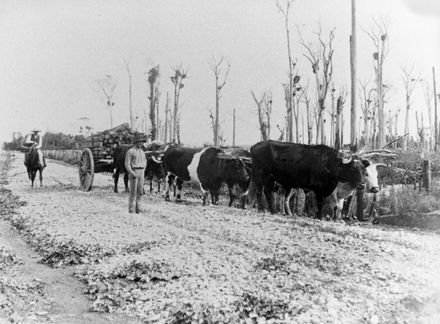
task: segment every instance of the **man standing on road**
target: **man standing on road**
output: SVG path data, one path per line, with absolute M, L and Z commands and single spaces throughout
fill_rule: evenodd
M 136 134 L 134 138 L 134 146 L 128 150 L 126 155 L 125 162 L 125 167 L 129 174 L 130 187 L 129 200 L 129 212 L 132 213 L 134 212 L 139 213 L 145 212 L 140 205 L 140 198 L 143 193 L 144 179 L 144 174 L 147 162 L 145 154 L 142 148 L 143 143 L 146 142 L 144 135 L 140 134 Z M 134 206 L 134 200 L 136 201 Z

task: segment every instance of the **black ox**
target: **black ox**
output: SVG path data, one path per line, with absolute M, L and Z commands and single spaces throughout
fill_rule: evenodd
M 325 197 L 329 197 L 331 206 L 335 217 L 339 216 L 342 208 L 343 199 L 352 193 L 357 186 L 366 187 L 369 192 L 378 192 L 378 186 L 376 166 L 365 159 L 347 158 L 338 151 L 325 145 L 308 145 L 270 141 L 256 143 L 250 150 L 253 163 L 253 178 L 256 189 L 258 208 L 262 211 L 262 196 L 263 188 L 271 212 L 274 212 L 271 193 L 275 181 L 284 187 L 287 197 L 293 188 L 301 188 L 307 191 L 314 191 L 318 207 L 317 218 L 322 219 L 322 209 Z M 290 215 L 290 209 L 286 198 L 286 208 Z
M 114 192 L 117 193 L 118 191 L 118 182 L 120 173 L 124 173 L 124 178 L 125 192 L 129 192 L 128 182 L 128 178 L 129 174 L 125 167 L 125 159 L 127 151 L 134 146 L 130 145 L 120 145 L 115 148 L 113 155 L 113 166 L 115 170 L 113 175 L 114 181 Z M 160 154 L 146 154 L 147 162 L 147 166 L 145 170 L 145 177 L 150 180 L 150 194 L 152 191 L 152 182 L 153 178 L 157 178 L 159 181 L 165 177 L 165 173 L 163 165 Z
M 34 187 L 34 183 L 36 176 L 37 171 L 39 172 L 39 176 L 40 186 L 43 186 L 43 175 L 42 175 L 44 167 L 39 161 L 39 157 L 37 147 L 33 146 L 29 149 L 25 147 L 24 148 L 24 149 L 28 149 L 29 151 L 25 153 L 25 157 L 24 164 L 26 167 L 28 175 L 28 177 L 31 182 L 31 186 Z
M 173 147 L 165 151 L 163 158 L 165 169 L 168 175 L 168 187 L 164 199 L 169 200 L 169 194 L 170 188 L 175 178 L 177 183 L 177 192 L 176 201 L 181 201 L 182 182 L 192 180 L 198 182 L 203 195 L 203 205 L 206 205 L 208 195 L 211 194 L 211 201 L 215 206 L 218 202 L 219 193 L 222 183 L 226 183 L 230 191 L 230 201 L 229 205 L 232 205 L 234 197 L 232 193 L 244 196 L 247 192 L 250 181 L 250 177 L 241 158 L 226 153 L 220 149 L 211 147 L 203 149 L 199 149 L 179 147 Z M 232 190 L 232 186 L 237 186 L 239 189 Z

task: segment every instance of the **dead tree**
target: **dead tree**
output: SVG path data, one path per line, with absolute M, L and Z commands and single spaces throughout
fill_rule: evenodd
M 320 134 L 321 139 L 321 143 L 324 143 L 324 120 L 323 115 L 325 107 L 325 102 L 330 84 L 332 79 L 333 66 L 332 62 L 334 51 L 333 47 L 334 33 L 335 28 L 330 31 L 327 42 L 322 39 L 321 32 L 321 28 L 319 25 L 319 31 L 315 33 L 318 38 L 319 45 L 318 46 L 319 50 L 313 50 L 311 44 L 306 44 L 300 32 L 300 43 L 306 51 L 304 55 L 309 61 L 312 67 L 312 71 L 315 76 L 318 103 L 317 138 L 317 142 Z
M 300 104 L 303 100 L 305 89 L 304 89 L 299 86 L 295 89 L 294 99 L 293 112 L 295 123 L 296 142 L 299 143 L 300 141 L 300 134 L 299 123 L 300 115 L 303 116 L 300 113 Z
M 148 81 L 150 94 L 148 98 L 150 102 L 150 109 L 149 114 L 151 126 L 150 131 L 150 135 L 152 142 L 158 138 L 158 122 L 156 118 L 157 114 L 158 99 L 159 91 L 159 87 L 160 69 L 158 64 L 148 71 Z
M 99 88 L 101 93 L 105 98 L 105 102 L 110 114 L 110 128 L 113 128 L 113 113 L 112 108 L 115 104 L 112 99 L 117 85 L 115 81 L 112 79 L 111 75 L 106 75 L 106 77 L 97 81 L 97 84 Z
M 357 66 L 357 53 L 356 20 L 356 0 L 351 0 L 352 21 L 351 22 L 352 32 L 350 36 L 350 59 L 351 81 L 351 112 L 350 116 L 351 122 L 351 126 L 350 141 L 351 145 L 357 146 L 358 138 L 358 131 L 356 126 L 357 120 L 356 90 L 357 90 L 356 84 Z
M 418 112 L 416 110 L 416 119 L 417 131 L 419 138 L 420 142 L 419 149 L 422 151 L 424 151 L 425 147 L 425 133 L 423 117 L 423 113 L 421 113 L 421 124 L 419 124 Z
M 128 76 L 129 82 L 129 87 L 128 91 L 129 99 L 129 112 L 130 122 L 130 126 L 133 130 L 134 124 L 133 114 L 132 105 L 132 76 L 130 68 L 130 62 L 127 60 L 125 60 L 125 65 Z
M 169 104 L 169 93 L 167 90 L 166 95 L 165 114 L 163 139 L 163 140 L 165 144 L 168 140 L 168 136 L 169 122 L 170 111 Z
M 374 20 L 374 27 L 371 32 L 366 32 L 367 34 L 373 42 L 375 50 L 373 54 L 373 62 L 376 80 L 376 84 L 378 111 L 378 137 L 376 145 L 377 148 L 382 148 L 385 144 L 385 128 L 384 123 L 385 119 L 384 110 L 384 95 L 383 72 L 383 68 L 386 57 L 389 51 L 388 42 L 388 21 L 382 19 Z
M 179 120 L 180 122 L 179 113 L 179 109 L 180 91 L 184 86 L 183 82 L 187 77 L 187 72 L 181 66 L 173 68 L 174 74 L 170 78 L 173 84 L 174 88 L 174 106 L 172 120 L 172 135 L 170 138 L 171 141 L 176 142 L 180 142 L 180 135 Z
M 433 129 L 434 129 L 432 121 L 432 102 L 431 100 L 432 90 L 428 81 L 425 82 L 424 93 L 424 97 L 428 112 L 428 119 L 429 139 L 429 150 L 432 150 L 433 146 L 433 140 L 432 142 L 433 136 Z
M 216 105 L 215 116 L 215 139 L 214 143 L 215 147 L 219 147 L 219 113 L 220 107 L 221 91 L 225 85 L 228 75 L 230 71 L 230 65 L 229 61 L 222 56 L 220 59 L 212 58 L 208 63 L 215 76 L 216 89 L 215 92 L 215 101 Z M 226 70 L 223 74 L 222 69 L 226 64 Z
M 311 100 L 309 96 L 308 95 L 307 88 L 305 88 L 305 90 L 303 93 L 303 102 L 304 102 L 306 106 L 306 110 L 307 130 L 307 144 L 310 145 L 312 144 L 313 138 L 313 126 L 311 114 L 310 105 Z
M 406 67 L 402 67 L 402 80 L 405 90 L 406 107 L 405 122 L 405 127 L 404 134 L 407 134 L 409 131 L 409 117 L 411 105 L 412 104 L 411 100 L 411 96 L 418 82 L 422 81 L 419 72 L 414 76 L 415 73 L 413 68 L 407 69 Z M 404 150 L 407 150 L 408 146 L 408 135 L 404 141 Z
M 370 81 L 360 82 L 360 91 L 359 95 L 360 99 L 363 123 L 364 123 L 363 130 L 363 145 L 367 145 L 371 143 L 370 134 L 372 117 L 373 115 L 372 109 L 373 97 L 373 92 L 377 92 L 375 88 L 369 87 Z
M 270 137 L 271 123 L 270 125 L 271 120 L 272 106 L 272 93 L 269 91 L 265 91 L 262 96 L 258 99 L 253 91 L 250 92 L 257 106 L 257 110 L 260 132 L 261 136 L 261 140 L 265 141 L 269 139 Z
M 293 140 L 293 122 L 294 98 L 300 77 L 297 74 L 295 70 L 296 68 L 296 62 L 292 59 L 292 54 L 290 37 L 289 20 L 289 16 L 294 0 L 285 0 L 283 4 L 279 0 L 276 4 L 277 8 L 283 17 L 284 19 L 286 34 L 286 40 L 288 60 L 288 84 L 284 84 L 287 123 L 286 127 L 287 135 L 287 141 L 292 142 Z
M 342 89 L 338 97 L 336 107 L 336 117 L 335 136 L 335 140 L 334 147 L 338 150 L 342 148 L 343 140 L 343 109 L 346 99 L 346 95 L 347 97 L 346 90 Z

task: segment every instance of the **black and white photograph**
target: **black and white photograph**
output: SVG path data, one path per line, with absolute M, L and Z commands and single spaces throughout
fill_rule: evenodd
M 100 324 L 105 323 L 342 324 L 440 324 L 440 0 L 0 0 L 0 324 Z

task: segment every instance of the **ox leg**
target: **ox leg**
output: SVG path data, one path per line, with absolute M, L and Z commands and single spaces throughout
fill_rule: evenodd
M 271 180 L 267 180 L 264 186 L 264 192 L 269 209 L 272 214 L 276 213 L 275 212 L 272 199 L 272 195 L 274 183 L 275 182 Z
M 232 190 L 232 186 L 230 185 L 228 185 L 229 196 L 230 200 L 228 206 L 229 207 L 231 207 L 232 206 L 235 199 L 235 195 L 234 197 Z
M 291 199 L 294 195 L 295 194 L 295 190 L 292 188 L 288 188 L 287 190 L 286 188 L 284 203 L 284 208 L 288 216 L 292 216 L 292 213 L 290 207 L 290 203 Z
M 177 177 L 176 181 L 177 189 L 176 201 L 178 202 L 182 201 L 181 194 L 183 182 L 183 180 L 178 177 Z
M 153 192 L 153 177 L 150 177 L 149 180 L 150 180 L 149 185 L 150 183 L 150 194 L 154 193 Z
M 322 210 L 325 203 L 323 195 L 319 193 L 319 194 L 315 192 L 316 199 L 317 201 L 317 205 L 318 209 L 317 216 L 318 219 L 322 219 Z
M 113 175 L 114 181 L 114 192 L 117 193 L 118 193 L 118 186 L 119 174 L 119 170 L 120 169 L 116 168 Z
M 218 203 L 218 191 L 214 190 L 210 190 L 212 204 L 215 205 L 219 204 Z
M 245 209 L 246 203 L 246 197 L 247 199 L 246 195 L 243 195 L 241 198 L 241 200 L 240 205 L 241 209 Z
M 344 199 L 338 199 L 337 196 L 337 189 L 335 189 L 335 190 L 329 197 L 329 201 L 332 211 L 333 215 L 332 216 L 333 220 L 336 220 L 341 219 L 342 214 L 342 210 L 344 201 Z
M 263 186 L 264 185 L 260 184 L 255 183 L 255 189 L 257 201 L 257 205 L 258 211 L 262 211 L 264 210 L 262 202 Z
M 40 188 L 41 187 L 43 186 L 43 178 L 42 174 L 43 168 L 41 168 L 38 170 L 39 172 Z
M 173 178 L 174 176 L 170 174 L 169 174 L 165 177 L 165 181 L 167 186 L 165 193 L 165 200 L 169 201 L 170 199 L 170 190 L 173 182 Z
M 124 175 L 124 180 L 125 192 L 129 192 L 130 191 L 129 188 L 128 184 L 129 176 L 128 172 L 125 172 Z
M 31 171 L 31 186 L 33 189 L 34 185 L 34 181 L 36 176 L 36 171 Z
M 204 206 L 208 205 L 207 204 L 209 193 L 209 191 L 204 190 L 201 186 L 202 196 L 202 205 Z M 211 199 L 212 197 L 212 192 L 211 194 Z

